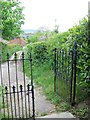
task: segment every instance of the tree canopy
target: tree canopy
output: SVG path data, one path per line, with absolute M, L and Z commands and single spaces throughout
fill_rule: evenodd
M 2 37 L 3 39 L 10 40 L 14 38 L 15 37 L 19 36 L 22 31 L 21 30 L 21 25 L 24 24 L 24 14 L 22 12 L 24 8 L 20 6 L 21 3 L 20 2 L 16 2 L 13 0 L 6 1 L 2 1 L 0 0 L 0 9 L 1 7 L 0 12 L 0 30 L 2 33 Z

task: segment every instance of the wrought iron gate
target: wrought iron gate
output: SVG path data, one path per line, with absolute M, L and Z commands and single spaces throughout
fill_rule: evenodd
M 57 94 L 66 101 L 71 102 L 69 103 L 73 105 L 75 104 L 76 90 L 76 65 L 77 49 L 77 43 L 75 43 L 73 49 L 68 51 L 66 50 L 62 50 L 64 49 L 60 50 L 55 48 L 54 53 L 54 90 L 56 94 Z
M 1 64 L 2 62 L 0 58 L 0 68 L 1 84 L 3 89 L 2 90 L 2 105 L 3 109 L 0 111 L 4 114 L 2 118 L 13 118 L 30 118 L 35 119 L 35 114 L 34 97 L 34 89 L 32 73 L 32 61 L 31 52 L 28 59 L 23 56 L 25 56 L 23 52 L 21 55 L 22 56 L 18 58 L 18 54 L 15 53 L 14 57 L 13 58 L 9 58 L 9 54 L 7 54 L 7 62 L 2 64 Z M 30 70 L 30 80 L 26 77 L 25 72 L 25 62 L 29 62 L 28 63 Z

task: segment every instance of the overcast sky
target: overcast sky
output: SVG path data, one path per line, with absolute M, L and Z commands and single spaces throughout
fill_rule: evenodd
M 88 1 L 90 0 L 19 0 L 22 2 L 22 6 L 26 7 L 25 8 L 23 12 L 25 15 L 25 22 L 24 26 L 21 27 L 24 29 L 38 29 L 39 27 L 46 26 L 50 29 L 54 29 L 55 24 L 59 24 L 59 31 L 65 31 L 69 29 L 71 27 L 75 25 L 75 23 L 79 23 L 77 22 L 82 19 L 82 18 L 87 16 L 88 14 Z M 55 22 L 55 18 L 56 19 L 56 23 Z

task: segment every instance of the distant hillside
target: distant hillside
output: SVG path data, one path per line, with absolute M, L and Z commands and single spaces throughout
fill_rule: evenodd
M 37 31 L 33 29 L 24 29 L 22 30 L 26 33 L 35 33 Z
M 22 36 L 25 40 L 26 39 L 28 38 L 36 32 L 38 30 L 30 29 L 23 29 L 24 32 Z

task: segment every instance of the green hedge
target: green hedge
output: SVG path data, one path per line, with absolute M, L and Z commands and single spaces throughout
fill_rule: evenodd
M 5 62 L 7 59 L 7 54 L 8 52 L 10 57 L 16 52 L 23 49 L 22 48 L 22 47 L 18 45 L 14 44 L 8 44 L 0 43 L 0 53 L 2 56 L 2 62 Z
M 46 63 L 48 64 L 48 67 L 52 67 L 53 65 L 54 57 L 53 49 L 56 48 L 68 50 L 72 50 L 74 43 L 77 42 L 77 89 L 76 94 L 77 92 L 78 101 L 80 98 L 80 101 L 85 99 L 87 97 L 88 89 L 90 84 L 88 84 L 90 79 L 90 74 L 89 70 L 90 66 L 90 62 L 89 58 L 90 54 L 90 49 L 88 45 L 87 34 L 87 25 L 88 23 L 86 18 L 84 18 L 84 19 L 80 21 L 79 25 L 76 25 L 67 31 L 68 32 L 60 33 L 52 35 L 52 37 L 46 41 L 38 42 L 28 45 L 30 44 L 28 44 L 25 50 L 28 54 L 31 50 L 32 51 L 32 55 L 34 64 L 36 64 L 39 68 L 41 64 Z M 84 95 L 81 95 L 81 98 L 79 97 L 81 93 L 82 94 Z
M 33 58 L 34 64 L 38 64 L 39 65 L 47 61 L 48 59 L 48 44 L 47 46 L 46 42 L 37 42 L 35 43 L 32 45 L 33 44 L 27 45 L 27 53 L 30 53 L 30 50 L 32 52 L 32 56 Z
M 2 61 L 5 61 L 6 59 L 6 54 L 8 50 L 8 48 L 7 44 L 1 43 L 0 44 L 0 53 L 2 57 Z

